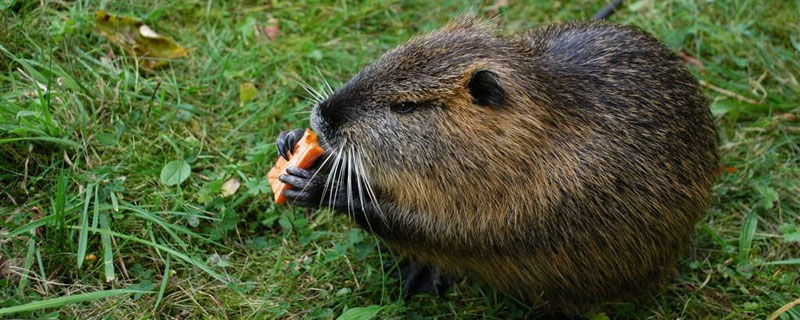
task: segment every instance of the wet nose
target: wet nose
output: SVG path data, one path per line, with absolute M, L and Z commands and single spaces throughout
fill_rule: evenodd
M 344 116 L 342 110 L 329 101 L 324 101 L 317 105 L 312 115 L 312 121 L 316 125 L 316 129 L 322 133 L 325 137 L 332 137 L 344 121 Z

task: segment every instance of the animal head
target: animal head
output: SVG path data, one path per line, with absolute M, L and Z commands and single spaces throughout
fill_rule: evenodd
M 514 71 L 520 53 L 512 41 L 497 33 L 485 24 L 471 18 L 462 18 L 441 29 L 414 39 L 384 55 L 373 64 L 368 66 L 314 108 L 311 119 L 313 129 L 320 133 L 323 141 L 329 151 L 363 160 L 363 172 L 370 180 L 402 202 L 426 206 L 419 193 L 429 198 L 445 199 L 464 195 L 462 188 L 480 190 L 487 180 L 496 184 L 488 187 L 509 188 L 513 180 L 502 179 L 510 173 L 493 171 L 506 167 L 519 169 L 517 161 L 528 157 L 518 154 L 531 146 L 531 133 L 518 131 L 539 127 L 529 115 L 535 114 L 526 92 L 513 83 L 524 76 Z

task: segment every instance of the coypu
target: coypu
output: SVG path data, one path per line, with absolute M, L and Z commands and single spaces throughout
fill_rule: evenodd
M 570 22 L 543 26 L 519 35 L 502 35 L 482 21 L 464 16 L 441 29 L 413 39 L 388 52 L 314 106 L 310 121 L 328 155 L 309 171 L 291 167 L 279 180 L 296 187 L 283 193 L 294 205 L 312 207 L 321 206 L 348 213 L 359 225 L 382 238 L 387 246 L 406 260 L 400 267 L 404 295 L 422 291 L 441 292 L 447 284 L 442 275 L 465 275 L 554 311 L 574 312 L 596 303 L 629 300 L 654 291 L 666 280 L 707 203 L 718 162 L 717 139 L 708 104 L 695 79 L 676 56 L 659 41 L 638 28 L 599 22 Z M 286 131 L 278 139 L 278 151 L 284 158 L 303 131 Z

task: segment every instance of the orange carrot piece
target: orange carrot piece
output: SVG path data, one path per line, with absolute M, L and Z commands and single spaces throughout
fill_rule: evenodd
M 274 167 L 270 169 L 267 176 L 274 194 L 274 201 L 278 204 L 286 204 L 286 199 L 282 192 L 291 188 L 292 186 L 284 183 L 278 180 L 279 176 L 286 173 L 287 167 L 295 166 L 304 169 L 308 169 L 312 167 L 317 159 L 322 155 L 324 151 L 321 147 L 315 134 L 306 128 L 304 135 L 295 145 L 292 153 L 289 157 L 288 161 L 282 157 L 279 157 Z

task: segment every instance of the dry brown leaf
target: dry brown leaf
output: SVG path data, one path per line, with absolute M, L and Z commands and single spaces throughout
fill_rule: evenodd
M 95 14 L 95 22 L 98 32 L 112 42 L 120 46 L 129 54 L 141 59 L 140 66 L 147 70 L 152 70 L 166 64 L 168 60 L 183 57 L 188 55 L 189 50 L 179 45 L 169 37 L 160 35 L 154 31 L 140 20 L 132 17 L 113 15 L 99 9 Z
M 490 6 L 486 8 L 487 13 L 491 16 L 498 14 L 500 9 L 509 5 L 507 0 L 496 0 L 493 5 Z
M 790 113 L 783 113 L 777 115 L 778 118 L 791 122 L 797 121 L 798 117 L 794 114 Z
M 10 259 L 6 260 L 2 257 L 0 257 L 0 279 L 8 278 L 9 277 L 13 274 L 12 269 L 18 265 L 18 261 L 15 261 L 15 259 Z
M 698 68 L 698 72 L 703 73 L 705 72 L 705 69 L 703 63 L 699 60 L 684 51 L 680 51 L 679 55 L 687 64 L 694 65 Z
M 227 197 L 233 195 L 239 188 L 241 184 L 239 180 L 235 178 L 232 178 L 228 180 L 222 185 L 222 197 Z
M 267 22 L 267 26 L 261 28 L 260 33 L 270 41 L 274 41 L 279 36 L 280 30 L 279 23 L 277 19 L 273 18 L 269 18 Z

